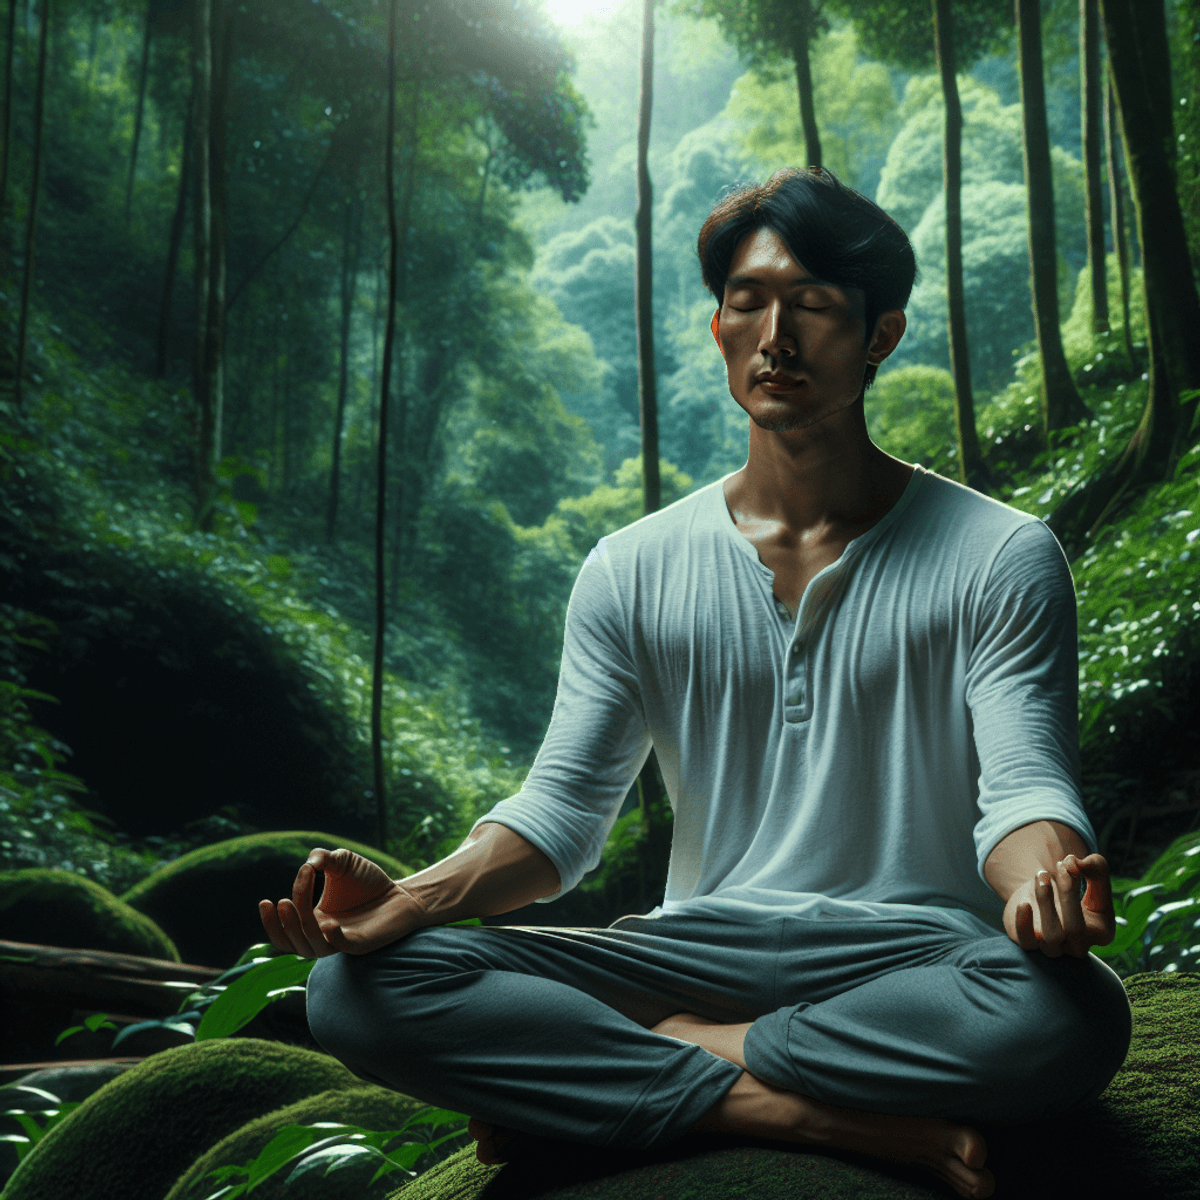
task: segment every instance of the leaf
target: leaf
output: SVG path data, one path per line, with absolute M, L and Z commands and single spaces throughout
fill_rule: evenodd
M 292 1160 L 307 1151 L 316 1138 L 316 1131 L 309 1127 L 298 1125 L 289 1125 L 279 1132 L 249 1165 L 247 1190 L 253 1190 L 258 1184 Z
M 248 1023 L 271 1002 L 268 993 L 305 982 L 315 963 L 315 959 L 307 960 L 293 954 L 284 954 L 256 966 L 227 987 L 207 1009 L 196 1032 L 196 1041 L 229 1036 Z
M 95 1013 L 84 1019 L 84 1024 L 88 1030 L 94 1032 L 101 1028 L 115 1029 L 118 1027 L 111 1020 L 107 1014 L 99 1013 Z
M 54 1044 L 58 1045 L 67 1038 L 75 1034 L 84 1030 L 84 1026 L 80 1025 L 65 1028 L 57 1037 Z

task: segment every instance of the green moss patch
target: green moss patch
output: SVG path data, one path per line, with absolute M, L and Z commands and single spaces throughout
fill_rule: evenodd
M 378 1131 L 398 1129 L 422 1104 L 410 1098 L 377 1085 L 327 1091 L 253 1120 L 208 1150 L 176 1181 L 164 1200 L 204 1200 L 220 1187 L 207 1176 L 213 1170 L 226 1165 L 242 1165 L 256 1157 L 278 1132 L 290 1125 L 306 1125 L 318 1122 L 340 1122 Z M 286 1190 L 289 1200 L 363 1200 L 366 1184 L 379 1164 L 373 1161 L 369 1169 L 349 1167 L 338 1170 L 327 1177 L 316 1171 L 300 1178 Z M 275 1181 L 262 1187 L 268 1195 Z M 286 1171 L 278 1176 L 279 1183 L 286 1177 Z
M 333 1058 L 303 1049 L 252 1039 L 216 1039 L 155 1054 L 100 1089 L 43 1139 L 20 1166 L 3 1193 L 4 1200 L 46 1200 L 103 1196 L 131 1200 L 161 1200 L 179 1177 L 197 1157 L 254 1119 L 328 1090 L 359 1085 L 359 1080 Z
M 396 879 L 410 873 L 407 866 L 370 846 L 325 832 L 287 831 L 255 834 L 216 843 L 185 854 L 140 882 L 122 897 L 127 905 L 150 917 L 170 933 L 186 962 L 217 967 L 231 967 L 249 945 L 266 940 L 257 909 L 260 900 L 290 897 L 296 873 L 314 847 L 347 848 L 373 860 Z
M 1134 1014 L 1133 1042 L 1125 1064 L 1098 1101 L 1069 1118 L 1048 1124 L 983 1130 L 989 1145 L 988 1164 L 997 1178 L 997 1194 L 1031 1200 L 1056 1200 L 1079 1191 L 1081 1181 L 1090 1180 L 1103 1191 L 1126 1196 L 1192 1196 L 1200 1173 L 1200 1116 L 1194 1103 L 1200 1084 L 1200 975 L 1155 973 L 1134 976 L 1125 981 Z M 480 1166 L 470 1147 L 391 1193 L 394 1200 L 672 1200 L 728 1200 L 739 1197 L 779 1200 L 931 1200 L 952 1194 L 929 1173 L 815 1152 L 710 1137 L 685 1139 L 657 1153 L 627 1154 L 554 1142 L 527 1159 L 496 1167 Z
M 176 945 L 155 921 L 88 878 L 61 870 L 33 868 L 0 871 L 0 935 L 1 939 L 76 949 L 86 949 L 131 954 L 177 962 L 181 961 Z

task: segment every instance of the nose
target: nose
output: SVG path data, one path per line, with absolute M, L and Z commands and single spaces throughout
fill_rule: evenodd
M 758 351 L 768 358 L 785 362 L 796 359 L 798 352 L 798 343 L 791 325 L 787 308 L 781 301 L 777 299 L 768 304 L 764 310 L 760 331 Z

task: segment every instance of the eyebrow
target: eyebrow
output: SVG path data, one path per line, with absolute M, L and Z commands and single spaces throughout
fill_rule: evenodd
M 756 285 L 763 286 L 763 281 L 758 277 L 751 275 L 734 275 L 726 278 L 726 287 L 736 287 Z M 833 287 L 841 286 L 830 281 L 811 276 L 803 276 L 793 281 L 791 286 L 796 287 L 818 286 Z

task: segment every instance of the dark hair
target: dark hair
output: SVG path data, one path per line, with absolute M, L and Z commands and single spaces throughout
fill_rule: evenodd
M 721 199 L 703 225 L 697 244 L 704 283 L 720 305 L 734 254 L 745 238 L 762 227 L 770 228 L 781 238 L 797 261 L 817 277 L 840 286 L 860 289 L 865 295 L 866 337 L 870 337 L 880 314 L 906 306 L 916 274 L 915 256 L 908 238 L 897 222 L 869 199 L 841 183 L 832 172 L 818 168 L 806 170 L 791 168 L 774 173 L 764 184 L 741 187 Z

